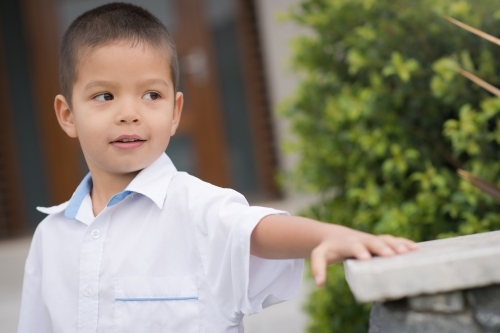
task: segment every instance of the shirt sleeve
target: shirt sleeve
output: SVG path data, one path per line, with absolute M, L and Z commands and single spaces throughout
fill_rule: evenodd
M 200 206 L 195 210 L 198 214 L 197 237 L 207 281 L 216 299 L 224 312 L 229 316 L 235 318 L 244 315 L 254 314 L 266 307 L 292 298 L 299 289 L 302 277 L 303 267 L 303 259 L 281 260 L 274 260 L 264 259 L 250 255 L 250 239 L 252 231 L 263 217 L 273 214 L 281 214 L 288 215 L 287 212 L 264 207 L 250 206 L 244 197 L 236 191 L 225 189 L 220 189 L 215 193 L 203 196 L 206 198 L 197 201 Z
M 50 325 L 47 321 L 48 315 L 45 305 L 42 299 L 41 286 L 42 270 L 40 257 L 41 245 L 40 225 L 34 234 L 25 266 L 20 314 L 18 329 L 18 333 L 31 333 L 33 332 L 48 333 L 52 331 Z

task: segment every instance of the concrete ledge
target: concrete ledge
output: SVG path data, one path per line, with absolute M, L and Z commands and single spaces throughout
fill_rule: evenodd
M 368 261 L 348 260 L 344 263 L 346 279 L 357 301 L 366 302 L 391 300 L 420 295 L 440 293 L 496 284 L 500 284 L 500 231 L 491 232 L 453 238 L 419 243 L 420 249 L 414 252 L 389 258 L 378 257 Z

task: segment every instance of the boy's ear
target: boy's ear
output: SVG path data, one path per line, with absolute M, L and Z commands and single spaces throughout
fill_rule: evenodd
M 173 119 L 171 127 L 171 135 L 172 137 L 175 133 L 179 125 L 181 117 L 183 105 L 183 93 L 177 91 L 175 99 L 175 103 L 173 113 Z
M 66 99 L 63 95 L 60 94 L 55 97 L 54 106 L 56 116 L 61 127 L 68 136 L 75 138 L 78 136 L 74 122 L 73 114 L 71 111 Z

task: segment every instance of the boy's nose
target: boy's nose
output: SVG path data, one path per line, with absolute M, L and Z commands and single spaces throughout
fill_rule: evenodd
M 140 123 L 141 117 L 140 111 L 140 107 L 137 102 L 134 98 L 122 98 L 120 103 L 116 105 L 116 115 L 115 113 L 117 123 L 122 124 L 122 125 L 136 123 Z
M 126 108 L 128 109 L 122 109 L 117 116 L 117 120 L 122 124 L 126 124 L 139 123 L 140 121 L 140 115 L 138 111 L 134 109 Z
M 120 123 L 135 123 L 139 122 L 139 121 L 138 117 L 122 117 L 122 119 L 120 119 Z

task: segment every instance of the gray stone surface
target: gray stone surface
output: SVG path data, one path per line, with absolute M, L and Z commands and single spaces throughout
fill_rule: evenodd
M 469 303 L 473 309 L 475 319 L 487 333 L 500 332 L 500 286 L 496 285 L 483 288 L 479 288 L 468 291 L 467 296 Z
M 417 251 L 388 258 L 377 257 L 367 261 L 349 260 L 345 262 L 346 278 L 354 295 L 359 302 L 381 301 L 425 294 L 432 294 L 484 286 L 500 283 L 500 231 L 486 233 L 440 240 L 419 243 L 420 249 Z
M 408 307 L 405 299 L 399 301 L 395 301 L 383 303 L 376 302 L 373 306 L 370 318 L 370 326 L 369 333 L 485 333 L 474 321 L 471 311 L 469 310 L 451 314 L 436 313 L 430 312 L 420 312 L 412 310 Z
M 465 309 L 464 297 L 462 291 L 457 291 L 455 292 L 445 293 L 441 294 L 429 295 L 425 295 L 413 297 L 408 299 L 408 304 L 411 309 L 417 311 L 437 312 L 446 313 L 451 313 L 460 312 Z

